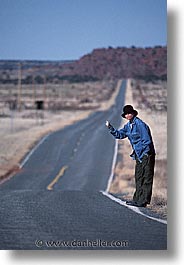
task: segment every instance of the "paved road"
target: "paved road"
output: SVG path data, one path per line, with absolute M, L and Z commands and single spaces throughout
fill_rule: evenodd
M 43 139 L 41 143 L 36 147 L 29 159 L 23 162 L 23 166 L 21 171 L 11 179 L 0 186 L 0 195 L 1 199 L 0 214 L 0 249 L 54 249 L 69 248 L 90 249 L 166 249 L 167 242 L 166 238 L 167 236 L 166 225 L 149 219 L 143 216 L 139 215 L 127 208 L 109 199 L 100 192 L 106 190 L 109 178 L 111 172 L 114 153 L 115 141 L 105 127 L 105 122 L 108 118 L 117 127 L 120 125 L 121 119 L 120 115 L 124 101 L 125 82 L 123 82 L 120 92 L 116 100 L 116 104 L 107 111 L 97 112 L 86 119 L 64 129 L 56 132 Z M 81 246 L 82 242 L 85 246 Z
M 20 173 L 10 181 L 1 186 L 3 190 L 31 189 L 32 190 L 38 189 L 71 190 L 95 190 L 97 191 L 106 189 L 108 179 L 111 171 L 114 152 L 115 141 L 108 131 L 105 127 L 106 118 L 110 120 L 117 126 L 119 126 L 121 121 L 121 113 L 124 100 L 124 96 L 125 82 L 123 82 L 122 88 L 116 100 L 116 105 L 111 108 L 107 111 L 97 112 L 90 116 L 90 117 L 64 129 L 56 132 L 52 134 L 43 141 L 25 164 Z M 52 184 L 56 178 L 57 182 Z

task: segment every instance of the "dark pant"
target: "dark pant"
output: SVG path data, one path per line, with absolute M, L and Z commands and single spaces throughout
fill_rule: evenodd
M 133 200 L 139 203 L 145 203 L 149 204 L 151 200 L 152 192 L 153 178 L 154 174 L 155 156 L 154 154 L 146 156 L 146 155 L 142 158 L 142 162 L 141 162 L 137 159 L 136 158 L 135 174 L 135 178 L 136 190 L 133 197 Z

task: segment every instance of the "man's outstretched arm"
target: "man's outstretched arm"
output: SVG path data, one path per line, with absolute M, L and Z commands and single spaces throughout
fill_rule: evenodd
M 111 124 L 109 121 L 106 121 L 106 125 L 112 135 L 117 139 L 122 139 L 127 137 L 126 130 L 125 126 L 123 126 L 125 127 L 119 130 L 116 130 Z

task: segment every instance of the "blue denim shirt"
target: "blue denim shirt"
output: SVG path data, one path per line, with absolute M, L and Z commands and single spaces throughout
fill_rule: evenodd
M 150 130 L 147 124 L 145 124 L 142 120 L 135 116 L 132 122 L 129 121 L 122 129 L 118 130 L 117 130 L 112 127 L 110 129 L 111 134 L 117 139 L 123 139 L 127 137 L 128 137 L 133 149 L 133 153 L 130 155 L 135 161 L 136 156 L 141 163 L 144 155 L 155 154 L 155 151 Z

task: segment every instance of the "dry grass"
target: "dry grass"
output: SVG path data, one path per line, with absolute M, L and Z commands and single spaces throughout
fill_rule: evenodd
M 163 160 L 156 160 L 155 175 L 154 179 L 153 192 L 152 205 L 151 203 L 150 208 L 154 211 L 155 211 L 161 215 L 166 218 L 167 216 L 167 160 L 161 159 Z
M 101 102 L 109 100 L 116 86 L 116 80 L 105 80 L 103 81 L 90 82 L 78 83 L 69 83 L 65 82 L 61 84 L 38 84 L 26 85 L 24 84 L 21 86 L 21 109 L 30 108 L 35 108 L 35 101 L 40 100 L 44 100 L 44 105 L 46 110 L 72 110 L 76 109 L 80 110 L 93 109 L 100 107 Z M 7 103 L 11 100 L 17 101 L 19 90 L 17 85 L 9 84 L 0 84 L 0 102 L 1 106 L 5 101 Z M 19 106 L 20 102 L 17 102 Z M 1 108 L 0 111 L 1 114 Z
M 166 84 L 158 83 L 160 84 L 149 84 L 141 83 L 137 84 L 136 81 L 128 80 L 126 93 L 125 104 L 130 104 L 134 106 L 139 112 L 139 117 L 142 119 L 150 126 L 157 154 L 156 157 L 155 171 L 153 189 L 153 194 L 151 203 L 148 207 L 165 218 L 167 217 L 167 117 L 166 106 L 163 104 L 166 104 Z M 135 162 L 128 156 L 132 151 L 129 141 L 125 140 L 119 141 L 118 156 L 117 163 L 115 169 L 113 182 L 111 184 L 109 191 L 110 192 L 119 196 L 126 200 L 132 199 L 133 194 L 135 190 L 134 173 Z M 140 88 L 144 87 L 145 100 L 143 96 L 140 102 L 136 89 L 138 84 Z M 153 93 L 155 88 L 156 86 L 156 92 Z M 158 101 L 158 105 L 154 103 Z M 160 95 L 163 97 L 160 100 Z

